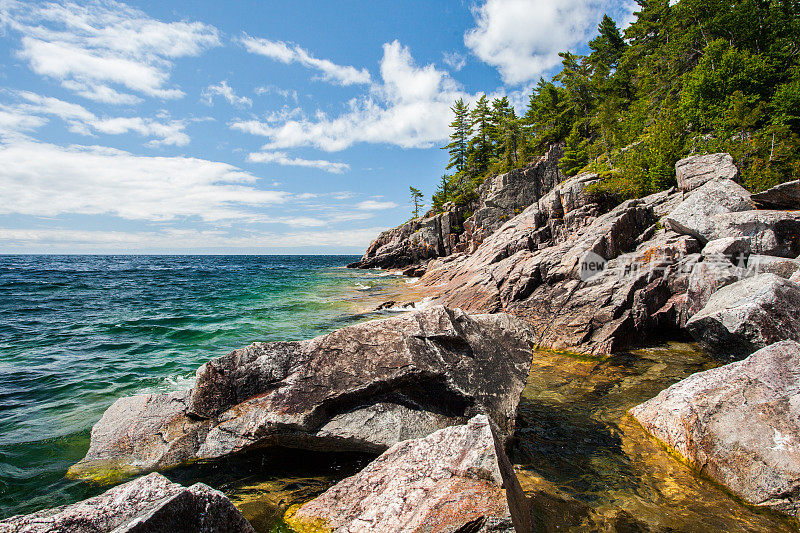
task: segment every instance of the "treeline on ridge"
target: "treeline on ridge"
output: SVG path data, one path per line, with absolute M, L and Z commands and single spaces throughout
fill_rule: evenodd
M 599 172 L 603 179 L 592 187 L 591 193 L 620 201 L 665 189 L 675 184 L 674 162 L 690 153 L 730 152 L 741 169 L 743 185 L 755 192 L 800 177 L 800 0 L 639 0 L 634 22 L 622 32 L 608 15 L 600 22 L 597 36 L 588 43 L 589 55 L 561 52 L 562 70 L 549 81 L 541 79 L 531 95 L 525 114 L 519 118 L 505 96 L 490 101 L 484 94 L 471 107 L 462 100 L 454 102 L 451 141 L 446 147 L 451 158 L 431 203 L 436 212 L 449 202 L 468 207 L 476 198 L 476 188 L 488 176 L 519 167 L 558 142 L 565 146 L 560 168 L 567 177 L 583 171 Z

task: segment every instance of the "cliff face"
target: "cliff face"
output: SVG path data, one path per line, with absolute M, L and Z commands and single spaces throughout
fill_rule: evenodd
M 361 260 L 348 266 L 354 268 L 382 268 L 395 269 L 417 266 L 422 270 L 429 260 L 450 255 L 454 253 L 474 251 L 480 243 L 504 223 L 538 200 L 564 179 L 558 167 L 558 162 L 563 152 L 563 146 L 555 145 L 541 158 L 525 167 L 487 179 L 478 189 L 479 198 L 475 206 L 459 207 L 448 203 L 444 212 L 424 218 L 418 218 L 382 233 L 368 248 Z M 464 213 L 470 209 L 475 211 L 465 220 Z
M 469 243 L 469 251 L 473 250 L 508 220 L 520 213 L 523 209 L 536 202 L 566 178 L 558 168 L 558 163 L 563 154 L 563 145 L 553 145 L 544 156 L 522 169 L 515 169 L 507 173 L 495 176 L 484 181 L 478 189 L 479 203 L 472 216 L 465 221 L 461 242 Z

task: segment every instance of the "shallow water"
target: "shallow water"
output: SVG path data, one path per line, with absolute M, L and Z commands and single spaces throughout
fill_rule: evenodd
M 671 384 L 691 374 L 717 366 L 712 359 L 689 344 L 672 343 L 657 347 L 619 354 L 603 360 L 594 360 L 553 352 L 537 352 L 519 410 L 516 440 L 510 451 L 524 489 L 533 498 L 538 518 L 546 531 L 671 531 L 698 532 L 797 531 L 788 519 L 744 504 L 718 485 L 706 479 L 670 455 L 626 413 L 628 409 L 652 397 Z
M 341 267 L 357 258 L 338 256 L 0 256 L 0 518 L 77 501 L 105 488 L 63 479 L 67 468 L 86 454 L 90 428 L 117 397 L 145 392 L 176 390 L 191 387 L 195 369 L 207 360 L 256 341 L 303 339 L 326 333 L 355 322 L 386 315 L 368 312 L 379 304 L 411 289 L 401 278 L 376 271 L 355 271 Z

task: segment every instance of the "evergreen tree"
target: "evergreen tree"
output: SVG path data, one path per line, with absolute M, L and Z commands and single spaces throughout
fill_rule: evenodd
M 469 140 L 472 132 L 469 107 L 460 97 L 451 108 L 454 114 L 454 120 L 449 124 L 453 130 L 450 136 L 451 142 L 443 148 L 449 150 L 450 158 L 446 170 L 454 168 L 456 173 L 458 173 L 466 171 Z
M 417 219 L 420 215 L 420 210 L 424 205 L 421 201 L 424 197 L 420 190 L 412 186 L 410 186 L 411 201 L 414 207 L 413 212 L 413 217 Z
M 470 115 L 472 128 L 474 133 L 468 145 L 468 170 L 475 176 L 483 176 L 488 169 L 489 163 L 492 155 L 491 132 L 491 111 L 489 107 L 488 99 L 485 95 L 481 95 Z

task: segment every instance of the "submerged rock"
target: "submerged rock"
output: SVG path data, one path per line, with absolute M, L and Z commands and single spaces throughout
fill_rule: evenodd
M 800 513 L 800 376 L 800 344 L 793 341 L 783 341 L 761 349 L 742 361 L 695 374 L 663 391 L 654 398 L 632 409 L 631 414 L 652 434 L 710 477 L 723 484 L 740 497 L 753 504 L 764 506 L 798 517 Z
M 443 429 L 423 438 L 397 443 L 357 474 L 342 481 L 317 498 L 287 513 L 286 522 L 301 532 L 313 527 L 315 531 L 404 532 L 434 531 L 505 532 L 528 533 L 532 531 L 528 502 L 499 441 L 495 438 L 488 419 L 482 415 L 473 418 L 467 424 Z
M 780 184 L 765 191 L 753 195 L 752 198 L 758 207 L 772 209 L 783 209 L 800 210 L 800 180 L 796 180 Z
M 675 164 L 677 182 L 680 190 L 687 192 L 696 189 L 713 180 L 723 179 L 738 180 L 739 176 L 739 170 L 734 164 L 732 156 L 726 153 L 717 153 L 713 154 L 691 156 L 680 160 Z
M 34 533 L 96 533 L 101 532 L 130 533 L 161 532 L 182 533 L 254 533 L 254 529 L 227 498 L 220 492 L 199 482 L 187 488 L 172 482 L 160 474 L 153 473 L 110 489 L 98 496 L 73 504 L 22 516 L 16 516 L 0 522 L 0 532 L 17 533 L 29 532 Z
M 800 340 L 800 285 L 768 273 L 744 279 L 726 286 L 713 293 L 704 308 L 690 318 L 686 324 L 686 328 L 699 344 L 711 354 L 723 360 L 734 360 L 743 358 L 757 350 L 779 341 L 787 339 Z
M 72 476 L 92 478 L 113 471 L 137 472 L 163 468 L 190 460 L 215 458 L 250 448 L 274 445 L 329 451 L 358 451 L 381 452 L 398 441 L 422 437 L 447 426 L 461 424 L 476 414 L 486 413 L 506 439 L 513 433 L 516 409 L 531 363 L 534 336 L 531 326 L 506 314 L 472 315 L 438 306 L 406 315 L 354 325 L 314 339 L 296 342 L 257 343 L 210 361 L 198 369 L 195 387 L 187 392 L 122 398 L 109 408 L 92 430 L 91 446 L 85 458 L 69 470 Z

